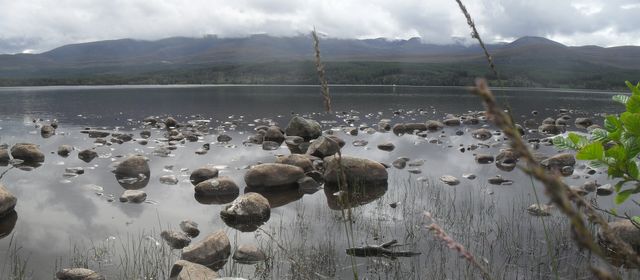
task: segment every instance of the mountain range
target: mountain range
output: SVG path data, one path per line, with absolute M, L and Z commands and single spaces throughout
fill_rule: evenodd
M 152 41 L 128 39 L 101 41 L 67 45 L 39 54 L 0 55 L 0 85 L 99 84 L 236 83 L 282 83 L 287 84 L 316 83 L 312 41 L 309 36 L 279 37 L 264 35 L 255 35 L 241 38 L 221 38 L 213 35 L 200 38 L 175 37 Z M 593 46 L 568 46 L 542 37 L 522 37 L 512 42 L 487 45 L 499 72 L 499 76 L 493 75 L 488 67 L 483 52 L 479 46 L 458 44 L 442 45 L 423 43 L 418 37 L 406 40 L 368 39 L 345 39 L 321 38 L 320 45 L 322 59 L 325 64 L 330 83 L 440 85 L 467 85 L 477 76 L 485 76 L 494 83 L 511 86 L 573 87 L 582 88 L 616 88 L 624 85 L 624 80 L 640 79 L 640 46 L 605 47 Z

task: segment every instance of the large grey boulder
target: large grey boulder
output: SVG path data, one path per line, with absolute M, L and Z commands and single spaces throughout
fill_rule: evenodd
M 5 186 L 3 186 L 0 182 L 0 217 L 5 215 L 7 213 L 14 209 L 17 202 L 17 198 L 7 190 Z
M 84 268 L 71 268 L 69 269 L 64 269 L 56 273 L 56 278 L 60 280 L 103 280 L 106 278 L 94 271 Z
M 263 251 L 257 247 L 253 245 L 244 244 L 240 245 L 234 253 L 232 258 L 237 262 L 244 264 L 254 264 L 266 260 L 267 258 Z
M 254 166 L 248 170 L 244 177 L 245 182 L 248 187 L 257 188 L 285 187 L 296 185 L 298 180 L 302 179 L 305 175 L 303 169 L 297 166 L 287 164 L 271 163 L 266 163 Z
M 207 267 L 203 265 L 183 260 L 178 260 L 172 267 L 170 273 L 170 280 L 200 280 L 219 279 L 219 275 L 214 271 Z
M 378 162 L 367 159 L 348 156 L 341 156 L 343 157 L 337 156 L 324 157 L 324 170 L 325 168 L 324 179 L 327 184 L 338 184 L 342 171 L 349 185 L 358 184 L 362 184 L 386 182 L 388 178 L 388 174 L 385 167 Z
M 45 156 L 39 149 L 37 145 L 29 143 L 19 143 L 14 145 L 11 149 L 11 156 L 15 159 L 19 159 L 25 162 L 30 163 L 37 163 L 44 162 Z
M 251 192 L 243 195 L 234 200 L 231 204 L 226 206 L 220 213 L 222 220 L 228 225 L 241 231 L 246 232 L 254 231 L 261 225 L 270 219 L 270 209 L 271 207 L 269 202 L 265 197 L 257 193 Z
M 320 124 L 316 120 L 306 119 L 298 116 L 294 116 L 290 121 L 288 125 L 285 130 L 286 136 L 297 136 L 301 137 L 306 141 L 312 140 L 317 138 L 321 136 L 322 132 Z
M 228 203 L 232 201 L 238 197 L 240 190 L 236 183 L 229 177 L 222 176 L 217 178 L 213 178 L 199 183 L 195 186 L 195 193 L 196 199 L 200 202 L 204 204 L 221 204 Z
M 634 251 L 638 254 L 640 254 L 640 231 L 629 219 L 623 219 L 608 223 L 609 228 L 613 233 L 617 237 L 632 247 Z M 610 253 L 612 257 L 612 261 L 617 265 L 633 265 L 626 262 L 623 256 L 618 256 L 615 252 L 610 250 L 606 250 L 606 252 Z M 597 238 L 600 244 L 606 248 L 609 248 L 611 241 L 604 236 L 600 228 L 597 233 Z
M 276 126 L 270 126 L 270 127 L 266 129 L 266 132 L 264 136 L 263 141 L 270 141 L 278 143 L 278 145 L 280 145 L 284 142 L 285 138 L 284 133 L 280 127 Z
M 191 241 L 189 237 L 185 233 L 177 231 L 169 230 L 165 230 L 161 232 L 161 236 L 169 246 L 173 249 L 181 249 L 189 245 Z
M 87 150 L 80 151 L 78 154 L 78 158 L 85 162 L 89 163 L 90 162 L 97 157 L 98 157 L 98 153 L 95 151 L 91 149 L 85 149 Z
M 209 235 L 199 242 L 196 243 L 184 248 L 182 254 L 182 259 L 191 262 L 203 265 L 216 270 L 222 268 L 230 255 L 230 242 L 225 232 L 220 230 Z

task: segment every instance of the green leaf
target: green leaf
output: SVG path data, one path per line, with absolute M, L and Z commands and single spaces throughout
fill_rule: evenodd
M 632 216 L 631 218 L 635 223 L 640 224 L 640 216 Z
M 625 95 L 614 95 L 612 98 L 612 100 L 618 102 L 622 104 L 626 104 L 628 102 L 629 98 L 629 96 Z
M 605 156 L 608 157 L 612 158 L 617 162 L 625 162 L 627 158 L 626 156 L 626 152 L 623 146 L 619 145 L 616 145 L 612 147 L 605 151 Z
M 640 152 L 640 145 L 639 138 L 635 136 L 631 135 L 623 134 L 621 138 L 621 142 L 627 154 L 627 159 L 631 159 L 636 157 Z
M 632 159 L 627 162 L 627 167 L 628 173 L 632 178 L 637 179 L 638 179 L 639 175 L 638 167 L 636 161 Z
M 614 185 L 614 187 L 616 191 L 616 192 L 620 192 L 620 190 L 625 183 L 629 181 L 626 180 L 622 180 L 618 182 Z
M 632 94 L 636 95 L 640 95 L 640 82 L 634 86 L 633 84 L 628 81 L 625 81 L 625 83 L 627 86 L 632 92 Z
M 625 202 L 631 195 L 635 193 L 635 189 L 628 189 L 617 193 L 616 197 L 615 197 L 614 201 L 616 205 L 619 205 Z
M 617 215 L 617 209 L 616 208 L 612 208 L 610 211 L 613 215 Z
M 604 158 L 604 150 L 602 144 L 599 142 L 595 142 L 587 145 L 586 145 L 580 149 L 576 155 L 576 158 L 580 160 L 599 160 Z
M 630 133 L 637 136 L 640 136 L 640 114 L 634 113 L 626 112 L 621 115 L 620 120 L 621 120 L 623 124 L 625 129 Z M 640 97 L 637 98 L 640 99 Z M 640 102 L 639 105 L 640 107 Z
M 603 141 L 607 140 L 608 136 L 608 132 L 605 130 L 600 128 L 596 128 L 591 131 L 591 140 L 596 141 Z
M 607 171 L 609 177 L 614 178 L 623 178 L 625 173 L 619 167 L 615 166 L 609 166 L 608 170 Z
M 640 92 L 639 94 L 635 94 L 634 92 L 634 96 L 633 94 L 626 103 L 626 106 L 627 112 L 632 113 L 639 113 L 640 111 Z
M 572 132 L 568 134 L 568 138 L 573 144 L 579 148 L 584 147 L 588 142 L 587 138 L 585 136 L 579 135 L 575 133 Z
M 606 167 L 608 165 L 604 162 L 602 161 L 591 161 L 590 163 L 589 161 L 589 166 L 595 169 L 596 168 Z
M 553 145 L 560 149 L 565 149 L 576 150 L 578 147 L 572 141 L 567 138 L 561 136 L 557 136 L 552 139 L 552 143 L 555 144 Z
M 617 116 L 613 115 L 609 115 L 607 116 L 606 116 L 604 124 L 606 131 L 611 132 L 609 133 L 614 132 L 618 129 L 622 127 L 622 125 L 620 121 Z

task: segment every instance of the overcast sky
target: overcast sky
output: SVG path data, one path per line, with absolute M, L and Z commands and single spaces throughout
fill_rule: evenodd
M 327 36 L 342 38 L 378 38 L 405 39 L 420 36 L 425 43 L 450 43 L 459 38 L 469 39 L 469 30 L 454 0 L 192 0 L 188 1 L 176 0 L 0 0 L 0 53 L 41 52 L 65 44 L 110 39 L 129 38 L 150 40 L 173 36 L 199 37 L 209 34 L 232 37 L 261 33 L 283 36 L 290 36 L 308 33 L 314 26 Z M 568 45 L 640 45 L 640 0 L 463 0 L 487 42 L 508 41 L 526 35 L 546 37 Z

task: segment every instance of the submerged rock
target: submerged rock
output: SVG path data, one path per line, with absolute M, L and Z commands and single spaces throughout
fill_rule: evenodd
M 217 270 L 223 267 L 230 255 L 230 243 L 226 234 L 222 229 L 209 235 L 199 242 L 196 243 L 184 248 L 182 254 L 182 259 L 191 262 L 203 265 L 210 268 Z
M 395 149 L 395 145 L 393 143 L 389 142 L 385 142 L 377 145 L 378 149 L 385 151 L 389 151 L 389 152 L 394 150 Z
M 27 163 L 37 163 L 44 162 L 45 156 L 39 149 L 37 145 L 29 143 L 19 143 L 14 145 L 11 149 L 11 155 L 14 159 L 18 159 L 22 160 Z
M 482 164 L 488 164 L 494 162 L 494 158 L 492 155 L 484 154 L 476 154 L 475 159 L 476 162 Z
M 266 255 L 260 249 L 253 245 L 242 244 L 244 245 L 240 245 L 234 253 L 232 258 L 238 263 L 247 264 L 254 264 L 263 261 L 267 259 Z
M 160 183 L 170 185 L 174 185 L 178 184 L 179 180 L 178 179 L 175 175 L 164 175 L 159 178 Z
M 273 163 L 266 163 L 257 165 L 248 170 L 244 177 L 245 182 L 248 187 L 257 188 L 289 187 L 296 185 L 298 180 L 302 179 L 305 175 L 303 169 L 297 166 L 287 164 Z
M 402 157 L 397 159 L 392 162 L 392 166 L 398 169 L 403 169 L 406 167 L 407 163 L 410 159 L 405 157 Z
M 199 280 L 220 279 L 217 273 L 211 269 L 203 265 L 183 260 L 179 260 L 172 266 L 169 277 L 169 280 Z
M 230 142 L 232 139 L 232 137 L 228 135 L 224 134 L 222 134 L 217 137 L 217 142 L 226 143 L 226 142 Z
M 596 194 L 600 196 L 607 196 L 613 194 L 614 190 L 614 187 L 610 184 L 604 184 L 606 185 L 598 186 L 596 190 Z
M 485 128 L 479 128 L 481 129 L 477 129 L 471 132 L 473 138 L 483 141 L 486 140 L 491 139 L 493 136 L 490 130 L 489 130 Z
M 197 237 L 200 233 L 200 230 L 198 229 L 198 225 L 196 222 L 189 220 L 184 220 L 180 222 L 180 229 L 190 237 L 193 238 Z
M 161 236 L 167 243 L 172 249 L 181 249 L 189 245 L 191 241 L 190 239 L 185 233 L 171 230 L 165 230 L 161 232 Z
M 0 166 L 4 166 L 8 165 L 8 164 L 11 159 L 8 150 L 3 148 L 0 148 Z
M 219 173 L 218 169 L 212 166 L 203 166 L 193 171 L 190 175 L 190 179 L 191 183 L 195 186 L 200 183 L 207 180 L 217 177 Z
M 84 268 L 71 268 L 69 269 L 64 269 L 56 273 L 56 278 L 60 280 L 105 280 L 106 278 L 94 271 Z
M 260 194 L 251 192 L 243 195 L 234 200 L 231 204 L 226 206 L 220 213 L 222 220 L 229 226 L 244 232 L 249 232 L 254 231 L 261 225 L 270 219 L 270 209 L 271 207 L 269 201 L 265 197 Z

